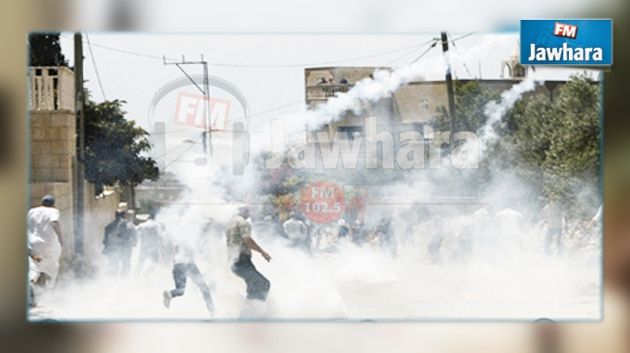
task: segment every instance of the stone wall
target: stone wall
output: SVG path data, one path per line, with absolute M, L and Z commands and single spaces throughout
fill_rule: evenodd
M 30 150 L 31 160 L 31 181 L 36 182 L 71 182 L 73 179 L 73 162 L 76 155 L 76 129 L 75 116 L 72 111 L 32 111 L 30 120 L 31 130 Z
M 31 88 L 30 97 L 30 207 L 41 205 L 41 197 L 49 193 L 56 198 L 56 207 L 60 212 L 60 222 L 64 244 L 61 272 L 67 270 L 66 266 L 73 263 L 74 253 L 75 187 L 76 141 L 76 125 L 74 91 L 74 75 L 71 69 L 63 67 L 31 67 L 30 72 Z M 109 190 L 98 196 L 94 196 L 94 185 L 85 182 L 85 225 L 84 252 L 87 266 L 96 266 L 101 259 L 102 243 L 104 227 L 112 218 L 120 198 L 117 190 Z

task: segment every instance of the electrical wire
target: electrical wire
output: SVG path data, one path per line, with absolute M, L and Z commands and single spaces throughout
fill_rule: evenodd
M 173 159 L 167 164 L 165 165 L 164 169 L 168 168 L 170 166 L 174 163 L 176 162 L 194 147 L 199 141 L 203 135 L 202 134 L 196 138 L 183 152 Z
M 300 99 L 289 103 L 271 108 L 267 110 L 250 114 L 249 113 L 249 117 L 265 115 L 272 112 L 276 111 L 295 105 L 299 104 L 304 103 L 304 99 Z
M 462 59 L 461 62 L 469 77 L 472 78 L 473 78 L 473 76 L 470 71 L 465 61 L 463 60 L 464 58 L 460 55 L 459 50 L 455 44 L 455 40 L 453 39 L 451 39 L 451 42 L 453 46 L 454 50 L 455 53 Z M 449 33 L 449 38 L 451 38 L 451 37 Z M 464 37 L 459 37 L 462 38 Z
M 303 104 L 305 100 L 301 99 L 295 101 L 267 109 L 267 110 L 249 114 L 249 117 L 266 115 L 267 114 L 292 106 L 299 104 Z M 156 133 L 151 133 L 152 136 L 156 136 L 163 135 L 173 134 L 181 132 L 190 131 L 191 128 L 183 128 L 181 129 L 173 130 Z M 220 130 L 223 131 L 230 131 L 228 130 Z
M 91 44 L 88 36 L 86 32 L 85 34 L 86 40 L 90 54 L 91 59 L 96 75 L 97 79 L 103 98 L 103 100 L 107 100 L 104 88 L 103 87 L 99 72 L 96 63 Z
M 413 48 L 413 49 L 406 52 L 392 60 L 386 63 L 385 66 L 390 66 L 394 63 L 408 56 L 417 52 L 417 48 Z
M 453 43 L 460 40 L 470 36 L 476 33 L 476 31 L 473 31 L 468 33 L 453 39 L 451 39 L 452 44 Z
M 416 63 L 419 60 L 425 55 L 433 48 L 436 46 L 439 41 L 439 40 L 434 39 L 432 44 L 423 52 L 417 57 L 412 61 L 411 61 L 409 65 Z
M 210 62 L 208 64 L 213 66 L 224 67 L 249 68 L 294 68 L 312 66 L 317 66 L 364 59 L 382 56 L 396 53 L 408 50 L 408 49 L 421 47 L 434 41 L 436 39 L 431 39 L 431 40 L 421 43 L 390 50 L 367 55 L 319 62 L 294 64 L 241 64 Z M 164 57 L 123 49 L 113 47 L 95 43 L 92 43 L 92 46 L 124 54 L 163 61 Z M 177 59 L 165 58 L 168 60 L 177 61 Z M 66 35 L 62 37 L 69 38 Z

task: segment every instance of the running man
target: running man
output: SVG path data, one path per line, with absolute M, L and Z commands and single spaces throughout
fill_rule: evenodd
M 47 195 L 42 198 L 41 206 L 32 208 L 28 212 L 27 217 L 29 256 L 35 261 L 31 263 L 31 270 L 35 278 L 33 282 L 39 286 L 44 287 L 51 287 L 55 284 L 59 268 L 59 260 L 61 256 L 63 245 L 60 223 L 59 222 L 60 214 L 59 210 L 54 207 L 55 203 L 55 198 L 51 195 Z
M 214 306 L 209 288 L 194 260 L 194 252 L 190 246 L 179 241 L 175 246 L 174 262 L 172 272 L 175 285 L 175 289 L 163 291 L 163 303 L 166 308 L 170 307 L 171 299 L 184 295 L 187 282 L 187 277 L 191 279 L 201 292 L 208 310 L 211 316 L 214 314 Z
M 243 206 L 239 208 L 238 213 L 231 222 L 226 232 L 229 260 L 232 264 L 231 269 L 234 273 L 246 282 L 247 290 L 247 299 L 265 301 L 267 297 L 270 287 L 270 281 L 258 272 L 251 260 L 252 250 L 259 252 L 265 260 L 270 261 L 272 257 L 258 245 L 251 236 L 251 226 L 248 220 L 250 214 L 248 206 Z

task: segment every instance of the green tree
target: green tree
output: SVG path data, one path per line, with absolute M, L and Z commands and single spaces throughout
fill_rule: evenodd
M 112 186 L 117 183 L 134 187 L 146 179 L 156 180 L 159 175 L 156 163 L 153 159 L 141 155 L 151 148 L 148 138 L 148 133 L 140 127 L 136 126 L 135 122 L 124 119 L 126 112 L 122 110 L 122 105 L 126 102 L 120 100 L 106 101 L 98 104 L 88 99 L 85 105 L 85 125 L 86 147 L 85 174 L 87 180 L 95 184 L 97 194 L 101 192 L 104 185 Z
M 520 99 L 495 127 L 500 138 L 487 147 L 478 169 L 462 175 L 469 178 L 470 184 L 482 189 L 491 182 L 497 171 L 511 171 L 539 192 L 531 196 L 533 200 L 556 203 L 573 213 L 582 211 L 583 197 L 594 197 L 599 174 L 600 132 L 599 116 L 600 108 L 598 85 L 585 75 L 572 76 L 564 85 L 556 89 L 553 100 L 548 94 L 539 93 L 527 95 Z M 486 104 L 491 100 L 498 98 L 498 92 L 492 93 L 482 89 L 477 81 L 463 83 L 456 81 L 455 87 L 457 116 L 455 122 L 455 131 L 478 131 L 486 122 L 484 111 Z M 433 124 L 436 130 L 449 131 L 448 115 L 442 113 Z M 589 202 L 586 207 L 593 206 Z
M 480 81 L 463 81 L 455 80 L 454 85 L 456 116 L 453 124 L 455 133 L 463 131 L 477 133 L 486 123 L 485 107 L 490 101 L 498 99 L 500 92 L 483 87 Z M 442 193 L 447 194 L 451 192 L 462 193 L 455 186 L 460 184 L 475 185 L 470 191 L 472 196 L 491 182 L 492 171 L 498 161 L 493 159 L 485 159 L 480 161 L 479 169 L 452 171 L 450 179 L 438 174 L 429 174 L 436 184 L 443 187 Z M 433 123 L 433 128 L 437 131 L 450 132 L 450 120 L 446 107 L 436 118 Z M 491 155 L 504 155 L 504 151 L 498 146 L 493 146 Z M 443 150 L 445 154 L 451 153 L 449 146 L 445 145 Z M 455 141 L 455 146 L 462 141 Z
M 29 55 L 29 66 L 67 66 L 67 61 L 61 50 L 59 34 L 58 32 L 52 32 L 50 33 L 32 33 L 28 35 Z
M 578 190 L 586 186 L 595 189 L 599 174 L 600 132 L 599 116 L 600 108 L 598 86 L 588 76 L 573 76 L 565 85 L 559 88 L 553 100 L 543 94 L 530 97 L 526 103 L 513 110 L 509 117 L 515 125 L 510 139 L 516 147 L 523 162 L 532 170 L 537 170 L 544 199 L 549 202 L 557 202 L 568 208 L 576 208 Z
M 479 81 L 454 81 L 456 116 L 454 123 L 454 128 L 455 132 L 464 131 L 476 132 L 484 125 L 487 119 L 484 110 L 487 103 L 498 98 L 498 94 L 483 89 Z M 437 116 L 433 126 L 435 130 L 442 131 L 450 131 L 450 123 L 448 114 L 446 110 Z

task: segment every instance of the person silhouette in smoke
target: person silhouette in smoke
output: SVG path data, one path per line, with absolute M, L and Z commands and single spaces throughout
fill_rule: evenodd
M 307 253 L 311 253 L 311 238 L 309 232 L 309 228 L 303 220 L 302 216 L 295 212 L 291 212 L 289 219 L 283 223 L 283 230 L 287 235 L 291 242 L 291 246 L 297 248 L 304 250 Z
M 120 203 L 115 215 L 115 220 L 106 226 L 103 242 L 103 254 L 109 258 L 109 271 L 112 275 L 119 276 L 128 276 L 130 269 L 130 264 L 132 252 L 137 243 L 137 236 L 134 222 L 135 216 L 135 212 L 127 208 L 126 203 Z
M 228 250 L 228 254 L 232 272 L 245 281 L 248 300 L 258 300 L 263 302 L 266 300 L 270 287 L 270 281 L 258 272 L 251 260 L 252 254 L 252 250 L 260 253 L 266 261 L 271 261 L 271 256 L 257 244 L 251 236 L 251 226 L 248 220 L 250 213 L 248 206 L 241 206 L 238 210 L 238 214 L 233 218 L 228 227 L 226 234 Z
M 338 222 L 337 235 L 337 239 L 347 238 L 350 232 L 350 229 L 347 224 L 344 218 L 341 219 L 340 218 Z
M 544 221 L 547 227 L 545 237 L 544 251 L 546 255 L 551 255 L 553 246 L 555 245 L 556 254 L 561 256 L 563 251 L 562 242 L 562 238 L 566 228 L 566 221 L 564 213 L 559 204 L 552 203 L 545 206 L 542 210 Z
M 382 249 L 388 252 L 390 255 L 395 256 L 396 254 L 396 240 L 392 234 L 391 223 L 391 219 L 388 217 L 383 217 L 379 222 L 373 232 L 374 236 L 373 236 L 377 241 Z
M 139 276 L 142 273 L 145 262 L 149 259 L 150 265 L 149 271 L 153 271 L 160 263 L 160 249 L 164 247 L 163 240 L 162 241 L 164 229 L 163 225 L 159 223 L 155 220 L 156 216 L 156 211 L 151 209 L 148 219 L 144 222 L 138 225 L 137 227 L 140 243 L 140 249 L 139 258 L 136 271 Z
M 171 299 L 184 295 L 187 281 L 187 277 L 191 279 L 201 292 L 210 315 L 214 315 L 214 306 L 209 287 L 194 260 L 194 253 L 191 245 L 180 241 L 175 241 L 172 273 L 175 285 L 175 289 L 163 291 L 163 303 L 166 308 L 170 307 Z
M 357 218 L 351 227 L 352 241 L 352 242 L 359 246 L 362 246 L 367 240 L 367 236 L 366 231 L 364 225 L 362 221 L 358 219 Z

